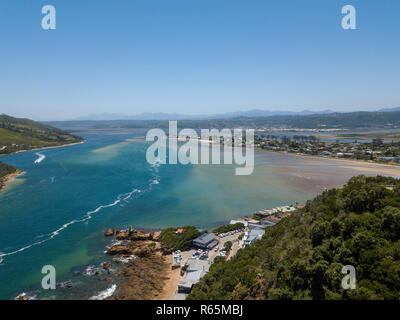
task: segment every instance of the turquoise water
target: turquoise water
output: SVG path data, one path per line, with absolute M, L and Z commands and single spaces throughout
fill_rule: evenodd
M 323 188 L 343 184 L 350 176 L 360 173 L 348 168 L 339 170 L 340 166 L 336 163 L 310 159 L 300 161 L 295 157 L 263 152 L 256 153 L 256 169 L 252 176 L 234 176 L 234 167 L 227 165 L 200 165 L 194 166 L 172 165 L 150 166 L 144 158 L 148 143 L 126 141 L 135 135 L 126 134 L 83 134 L 86 140 L 85 144 L 21 153 L 1 158 L 1 160 L 24 170 L 25 174 L 19 177 L 0 193 L 0 260 L 0 299 L 9 299 L 24 291 L 33 291 L 48 298 L 87 298 L 110 285 L 106 282 L 95 282 L 82 274 L 87 266 L 106 260 L 104 253 L 105 247 L 110 242 L 102 235 L 105 229 L 132 226 L 136 228 L 153 229 L 190 224 L 203 228 L 212 228 L 238 216 L 251 215 L 255 210 L 288 204 L 301 203 L 315 195 Z M 56 266 L 58 282 L 73 279 L 77 285 L 67 293 L 62 290 L 56 290 L 49 293 L 40 289 L 42 276 L 41 270 L 44 265 Z M 40 157 L 44 160 L 35 164 Z

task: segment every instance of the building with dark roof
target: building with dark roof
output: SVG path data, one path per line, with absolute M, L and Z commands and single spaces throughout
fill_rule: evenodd
M 215 234 L 213 233 L 203 233 L 202 235 L 195 239 L 193 241 L 194 246 L 204 249 L 210 249 L 214 247 L 218 244 L 218 241 Z

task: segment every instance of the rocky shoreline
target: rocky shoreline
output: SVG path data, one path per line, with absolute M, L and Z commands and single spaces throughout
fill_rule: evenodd
M 119 230 L 109 229 L 103 234 L 107 237 L 113 237 L 115 240 L 106 252 L 118 266 L 117 276 L 120 281 L 120 283 L 114 294 L 106 299 L 117 300 L 140 300 L 157 299 L 163 291 L 164 284 L 167 279 L 166 275 L 169 268 L 168 260 L 166 256 L 171 252 L 162 247 L 158 240 L 159 232 L 154 232 L 142 231 L 129 228 L 125 230 Z

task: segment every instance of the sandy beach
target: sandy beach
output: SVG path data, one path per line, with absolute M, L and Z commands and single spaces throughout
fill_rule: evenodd
M 15 152 L 18 153 L 30 151 L 35 151 L 49 149 L 65 147 L 70 146 L 77 145 L 85 143 L 85 140 L 84 140 L 80 142 L 70 143 L 72 144 L 66 144 L 54 146 L 49 146 L 45 147 L 37 148 L 26 150 L 22 150 Z
M 11 174 L 7 175 L 0 180 L 0 192 L 8 185 L 15 180 L 15 178 L 25 173 L 24 171 L 18 170 L 17 171 Z
M 303 157 L 307 159 L 314 159 L 319 160 L 330 161 L 340 163 L 344 163 L 343 168 L 349 168 L 361 171 L 365 169 L 368 171 L 374 171 L 378 170 L 381 171 L 383 170 L 389 172 L 387 174 L 400 175 L 400 165 L 394 164 L 390 164 L 373 162 L 365 160 L 335 158 L 333 158 L 315 155 L 309 155 L 305 154 L 293 153 L 278 151 L 264 150 L 266 149 L 256 148 L 255 151 L 259 151 L 264 152 L 275 154 L 282 154 L 294 157 L 299 157 L 299 158 Z M 348 166 L 344 165 L 348 163 Z
M 15 152 L 8 154 L 1 154 L 0 156 L 6 156 L 8 155 L 22 153 L 22 152 L 35 151 L 48 149 L 59 148 L 63 147 L 76 145 L 85 143 L 85 140 L 82 141 L 69 144 L 58 145 L 56 146 L 51 146 L 36 148 L 25 150 L 19 150 Z

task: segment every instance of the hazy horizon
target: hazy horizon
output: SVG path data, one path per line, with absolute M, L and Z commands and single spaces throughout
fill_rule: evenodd
M 246 116 L 250 116 L 245 113 L 260 112 L 272 113 L 261 116 L 265 117 L 277 115 L 307 115 L 321 113 L 340 113 L 363 112 L 388 111 L 385 109 L 398 109 L 400 112 L 400 107 L 392 106 L 394 107 L 382 108 L 374 108 L 370 110 L 362 109 L 363 108 L 343 111 L 339 111 L 332 109 L 323 109 L 317 110 L 303 109 L 298 111 L 294 110 L 259 109 L 238 110 L 220 113 L 188 113 L 166 112 L 154 112 L 150 111 L 134 114 L 129 114 L 114 112 L 106 112 L 90 114 L 82 114 L 72 117 L 42 117 L 34 115 L 21 115 L 13 113 L 6 113 L 0 110 L 0 114 L 6 114 L 13 117 L 22 118 L 28 118 L 37 121 L 69 121 L 98 120 L 110 121 L 115 120 L 135 120 L 136 116 L 139 120 L 162 120 L 160 116 L 176 115 L 178 118 L 175 120 L 183 120 L 187 115 L 187 119 L 199 120 L 204 119 L 213 119 L 213 115 L 219 118 L 224 118 L 224 114 L 228 116 L 226 118 L 235 117 L 231 115 L 238 113 L 238 117 L 242 113 Z M 148 119 L 144 116 L 150 117 Z

